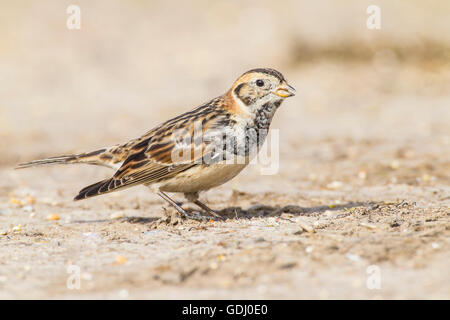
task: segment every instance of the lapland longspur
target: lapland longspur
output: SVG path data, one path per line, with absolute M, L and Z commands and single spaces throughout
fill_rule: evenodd
M 221 217 L 199 200 L 199 192 L 221 185 L 234 177 L 244 169 L 263 143 L 275 112 L 284 99 L 295 94 L 295 89 L 289 85 L 281 73 L 273 69 L 259 68 L 246 72 L 238 78 L 226 93 L 194 109 L 167 121 L 154 128 L 138 138 L 125 143 L 86 153 L 48 158 L 20 164 L 17 168 L 25 168 L 38 165 L 83 163 L 106 166 L 118 170 L 111 178 L 89 185 L 80 191 L 74 200 L 80 200 L 142 184 L 149 187 L 177 210 L 182 216 L 193 217 L 167 195 L 166 192 L 183 193 L 187 200 L 194 203 L 211 215 Z

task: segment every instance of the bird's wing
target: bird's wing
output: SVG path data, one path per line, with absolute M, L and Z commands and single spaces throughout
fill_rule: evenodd
M 166 122 L 147 133 L 145 138 L 130 149 L 127 158 L 111 179 L 107 179 L 82 189 L 74 200 L 78 200 L 141 184 L 149 184 L 163 181 L 171 178 L 179 173 L 199 164 L 207 157 L 212 157 L 217 148 L 211 139 L 205 139 L 206 135 L 216 128 L 226 117 L 223 113 L 212 110 L 211 102 L 207 104 Z

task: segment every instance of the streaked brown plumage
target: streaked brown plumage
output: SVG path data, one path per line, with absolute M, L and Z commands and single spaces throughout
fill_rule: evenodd
M 289 86 L 281 73 L 272 69 L 253 69 L 239 77 L 228 92 L 192 110 L 167 121 L 149 131 L 141 137 L 123 144 L 97 150 L 92 152 L 51 158 L 20 164 L 17 168 L 25 168 L 38 165 L 83 163 L 106 166 L 117 169 L 113 177 L 88 186 L 80 191 L 74 200 L 80 200 L 142 184 L 148 186 L 177 209 L 182 215 L 189 215 L 183 209 L 165 194 L 165 192 L 182 192 L 188 200 L 198 205 L 212 215 L 217 216 L 214 212 L 198 200 L 198 192 L 220 185 L 237 175 L 248 163 L 252 156 L 258 151 L 264 140 L 274 113 L 285 98 L 294 95 L 295 90 Z

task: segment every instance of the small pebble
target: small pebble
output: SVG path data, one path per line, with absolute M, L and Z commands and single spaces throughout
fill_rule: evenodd
M 111 220 L 112 219 L 119 219 L 124 217 L 124 213 L 122 212 L 117 212 L 110 215 Z
M 367 178 L 367 171 L 363 170 L 361 170 L 360 172 L 359 170 L 358 177 L 359 179 L 364 180 Z
M 433 244 L 432 242 L 432 247 L 433 249 L 437 249 L 441 247 L 440 246 L 439 243 L 434 242 Z
M 312 233 L 314 233 L 314 229 L 312 225 L 305 221 L 300 219 L 299 221 L 298 219 L 298 224 L 299 224 L 301 228 L 307 232 Z
M 390 168 L 396 170 L 394 169 L 398 169 L 400 166 L 400 162 L 397 160 L 393 160 L 390 164 Z
M 128 290 L 124 289 L 123 289 L 121 290 L 120 290 L 118 294 L 120 298 L 124 299 L 129 297 L 129 293 Z
M 21 209 L 24 211 L 28 213 L 30 213 L 34 211 L 34 208 L 30 205 L 26 205 L 28 206 L 25 206 Z
M 48 216 L 47 214 L 46 220 L 53 221 L 58 220 L 60 219 L 59 215 L 55 214 L 49 214 Z
M 268 227 L 279 226 L 279 224 L 276 218 L 271 217 L 271 218 L 268 219 L 269 224 L 267 225 L 270 226 Z
M 41 200 L 39 201 L 41 202 L 48 205 L 54 206 L 58 205 L 58 202 L 50 198 L 44 198 Z
M 351 261 L 356 262 L 360 261 L 360 257 L 358 255 L 350 253 L 348 253 L 344 256 Z
M 327 188 L 330 189 L 334 190 L 339 189 L 343 186 L 343 183 L 339 181 L 334 181 L 332 182 L 328 184 L 327 183 Z
M 328 226 L 329 222 L 322 220 L 318 220 L 313 223 L 314 230 L 319 229 L 326 228 L 324 227 Z
M 210 264 L 210 268 L 213 270 L 216 270 L 218 268 L 218 264 L 214 262 Z
M 368 223 L 362 222 L 361 221 L 360 225 L 369 229 L 376 229 L 377 227 L 376 225 Z
M 18 207 L 22 207 L 23 205 L 21 201 L 16 198 L 12 197 L 14 198 L 10 198 L 10 204 L 11 204 Z
M 148 235 L 153 235 L 158 233 L 160 231 L 156 230 L 153 230 L 145 232 L 142 234 L 147 236 Z
M 28 196 L 27 199 L 28 204 L 31 205 L 35 204 L 36 203 L 36 199 L 32 196 Z
M 94 239 L 98 238 L 98 234 L 97 233 L 89 232 L 85 232 L 87 233 L 83 233 L 83 237 L 84 236 L 88 238 Z
M 336 218 L 339 214 L 339 212 L 338 211 L 326 210 L 324 213 L 325 216 L 329 218 Z
M 123 256 L 120 255 L 116 257 L 115 260 L 115 264 L 119 265 L 123 264 L 127 262 L 127 258 Z
M 18 226 L 14 226 L 12 229 L 12 232 L 18 232 L 22 230 L 22 225 L 16 225 Z

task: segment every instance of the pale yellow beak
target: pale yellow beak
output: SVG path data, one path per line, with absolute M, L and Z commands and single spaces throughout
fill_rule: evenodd
M 278 88 L 273 92 L 274 94 L 284 98 L 290 97 L 295 95 L 296 91 L 294 88 L 285 82 L 282 82 Z

